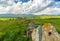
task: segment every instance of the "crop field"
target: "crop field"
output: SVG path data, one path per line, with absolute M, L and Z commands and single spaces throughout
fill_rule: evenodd
M 35 16 L 33 17 L 29 17 L 29 19 L 44 19 L 55 18 L 60 18 L 60 16 Z
M 55 25 L 55 27 L 59 34 L 60 34 L 60 16 L 59 18 L 55 18 L 54 19 L 55 15 L 52 19 L 51 15 L 48 19 L 46 16 L 43 16 L 45 18 L 41 18 L 42 16 L 40 18 L 35 17 L 37 18 L 36 19 L 34 18 L 25 18 L 27 19 L 21 18 L 0 18 L 0 41 L 30 41 L 30 39 L 26 36 L 26 32 L 24 32 L 28 29 L 30 21 L 31 22 L 35 22 L 36 27 L 38 27 L 38 26 L 43 24 L 46 23 L 51 23 L 54 27 Z M 50 19 L 50 17 L 51 17 L 51 18 Z

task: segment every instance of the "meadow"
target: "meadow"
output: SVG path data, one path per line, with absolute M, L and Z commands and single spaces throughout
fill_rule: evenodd
M 53 17 L 49 16 L 49 18 L 46 16 L 38 16 L 40 17 L 35 17 L 21 18 L 0 18 L 0 41 L 32 41 L 26 36 L 26 32 L 24 32 L 28 29 L 29 25 L 30 22 L 34 22 L 37 28 L 40 24 L 41 25 L 45 23 L 50 23 L 55 27 L 59 34 L 60 34 L 60 15 L 59 17 L 57 16 L 51 16 Z

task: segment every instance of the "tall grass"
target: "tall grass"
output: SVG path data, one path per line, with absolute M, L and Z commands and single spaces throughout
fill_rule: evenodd
M 42 19 L 38 18 L 40 19 L 28 19 L 28 21 L 24 20 L 26 19 L 22 19 L 18 20 L 16 19 L 12 20 L 14 19 L 9 20 L 11 19 L 5 20 L 0 20 L 0 41 L 30 41 L 28 37 L 26 36 L 25 32 L 28 28 L 29 27 L 29 23 L 32 21 L 35 22 L 36 27 L 38 27 L 38 25 L 41 25 L 45 23 L 51 23 L 54 27 L 55 25 L 55 27 L 59 34 L 60 32 L 60 18 L 51 19 L 53 18 L 47 19 Z

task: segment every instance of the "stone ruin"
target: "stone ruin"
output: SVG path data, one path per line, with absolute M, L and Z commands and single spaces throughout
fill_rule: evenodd
M 54 26 L 49 23 L 47 23 L 41 26 L 39 26 L 36 28 L 28 30 L 32 32 L 30 34 L 29 32 L 31 39 L 32 37 L 32 41 L 60 41 L 60 36 L 56 30 Z M 28 36 L 29 36 L 29 35 L 28 34 Z
M 42 41 L 60 41 L 60 39 L 59 35 L 54 26 L 49 23 L 47 23 L 43 25 L 42 32 Z
M 35 24 L 36 23 L 32 22 L 30 23 L 29 24 L 29 28 L 27 30 L 27 35 L 30 39 L 32 36 L 31 37 L 33 30 L 35 26 Z

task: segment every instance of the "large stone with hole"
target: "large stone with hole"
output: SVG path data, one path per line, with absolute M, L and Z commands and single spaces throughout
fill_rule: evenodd
M 43 26 L 39 26 L 39 27 L 34 29 L 32 33 L 32 41 L 60 41 L 60 37 L 54 26 L 53 26 L 49 23 L 44 24 Z

